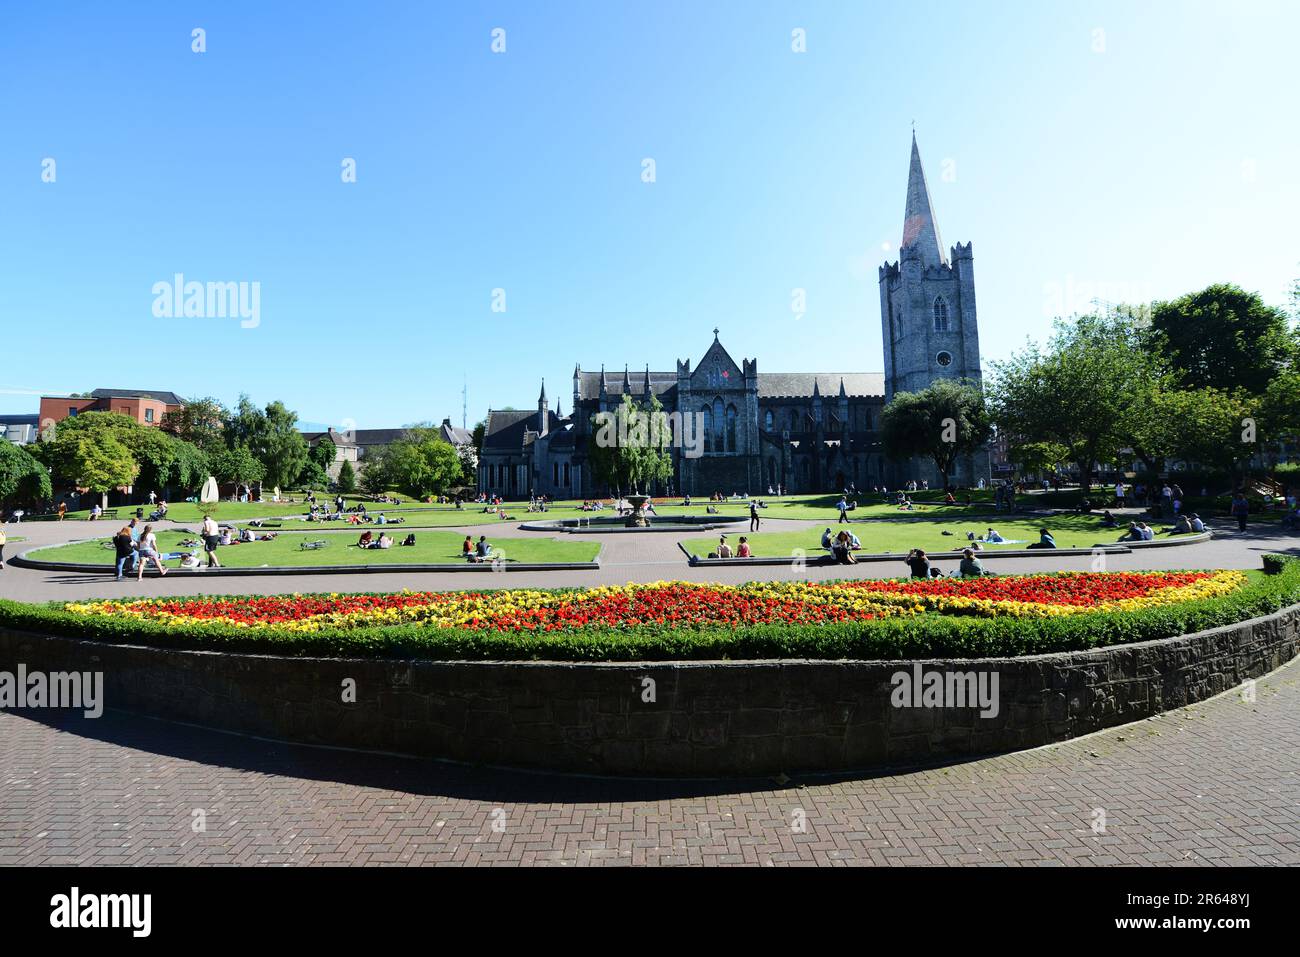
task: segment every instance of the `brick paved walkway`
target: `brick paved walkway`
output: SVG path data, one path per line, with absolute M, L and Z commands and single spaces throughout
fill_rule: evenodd
M 1254 704 L 1232 695 L 1060 746 L 930 770 L 864 779 L 793 782 L 630 782 L 514 773 L 269 743 L 122 715 L 86 719 L 0 713 L 0 865 L 62 864 L 733 864 L 1300 864 L 1300 663 L 1259 680 Z M 1093 833 L 1098 808 L 1105 813 L 1105 833 Z M 206 816 L 206 831 L 193 831 L 196 809 Z

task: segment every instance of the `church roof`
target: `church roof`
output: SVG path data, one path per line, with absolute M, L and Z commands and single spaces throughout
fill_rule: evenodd
M 884 373 L 763 373 L 757 374 L 759 398 L 784 397 L 811 397 L 816 389 L 824 395 L 839 395 L 841 379 L 847 396 L 882 396 L 884 392 Z
M 489 410 L 485 427 L 484 448 L 517 450 L 524 446 L 526 432 L 536 432 L 538 414 L 536 410 Z M 548 431 L 561 427 L 561 421 L 554 412 L 548 412 Z
M 947 263 L 933 211 L 933 207 L 915 136 L 913 133 L 903 233 L 901 248 L 915 248 L 924 266 L 936 266 Z
M 630 386 L 630 394 L 637 396 L 645 396 L 645 381 L 648 375 L 654 394 L 663 396 L 673 390 L 677 384 L 677 372 L 649 372 L 637 374 L 634 381 L 628 381 L 618 377 L 605 375 L 607 396 L 619 396 L 624 392 L 625 380 Z M 601 388 L 601 373 L 578 370 L 577 375 L 580 399 L 594 399 L 599 397 Z

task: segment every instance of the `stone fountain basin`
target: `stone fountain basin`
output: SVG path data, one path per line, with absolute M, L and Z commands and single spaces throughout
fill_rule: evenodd
M 748 515 L 702 515 L 674 516 L 662 518 L 648 516 L 650 524 L 642 527 L 630 527 L 626 525 L 627 515 L 620 516 L 615 513 L 587 518 L 568 518 L 525 522 L 520 526 L 523 530 L 554 533 L 559 532 L 589 534 L 637 533 L 697 531 L 727 526 L 748 521 Z

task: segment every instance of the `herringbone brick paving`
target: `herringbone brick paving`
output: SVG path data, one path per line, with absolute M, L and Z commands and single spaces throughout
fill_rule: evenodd
M 0 715 L 0 864 L 529 865 L 923 865 L 950 864 L 1064 865 L 1300 864 L 1300 664 L 1258 681 L 1255 702 L 1228 695 L 1154 719 L 1052 747 L 939 768 L 869 777 L 791 781 L 696 782 L 626 781 L 519 773 L 266 742 L 114 713 L 93 721 L 56 712 Z M 1093 831 L 1097 809 L 1105 814 L 1105 829 Z M 204 813 L 204 829 L 195 830 L 196 810 Z

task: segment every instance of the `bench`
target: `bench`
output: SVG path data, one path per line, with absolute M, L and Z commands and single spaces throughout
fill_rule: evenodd
M 116 519 L 118 516 L 118 508 L 104 509 L 100 518 L 107 519 Z

